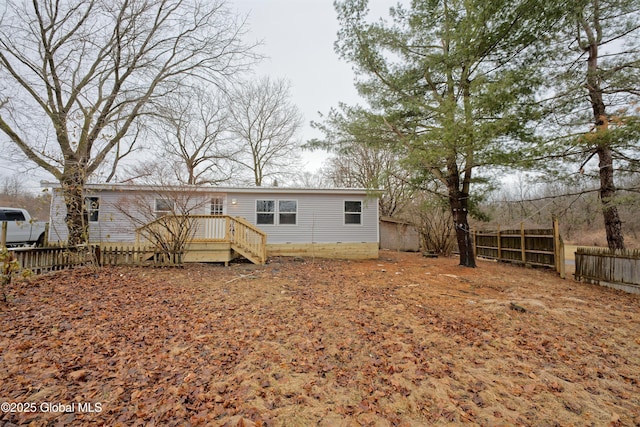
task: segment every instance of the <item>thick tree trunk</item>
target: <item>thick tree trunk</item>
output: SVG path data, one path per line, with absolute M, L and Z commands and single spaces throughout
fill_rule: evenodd
M 624 238 L 622 232 L 622 224 L 614 198 L 616 193 L 613 175 L 612 154 L 609 147 L 599 147 L 597 151 L 599 162 L 600 186 L 600 199 L 602 207 L 606 234 L 609 249 L 625 249 Z
M 606 108 L 603 97 L 603 93 L 598 75 L 598 45 L 594 42 L 589 47 L 589 52 L 587 78 L 587 83 L 596 129 L 598 135 L 596 152 L 599 160 L 600 192 L 599 191 L 604 220 L 607 241 L 609 249 L 624 249 L 624 240 L 622 232 L 622 225 L 615 201 L 616 188 L 614 182 L 614 175 L 612 151 L 602 134 L 608 132 L 608 118 L 606 112 Z
M 457 183 L 459 179 L 456 173 L 455 177 L 450 177 L 448 188 L 449 200 L 455 227 L 456 236 L 458 247 L 460 254 L 460 265 L 463 266 L 475 268 L 476 266 L 474 249 L 470 229 L 468 222 L 468 194 L 460 191 Z
M 85 175 L 81 169 L 77 167 L 73 167 L 63 173 L 61 180 L 62 191 L 67 211 L 66 219 L 66 223 L 68 230 L 68 245 L 71 246 L 88 243 L 89 239 L 88 220 L 88 216 L 84 201 L 84 195 Z

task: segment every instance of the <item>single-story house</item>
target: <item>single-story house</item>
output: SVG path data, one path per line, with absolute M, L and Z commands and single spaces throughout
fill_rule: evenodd
M 203 244 L 215 240 L 224 240 L 225 230 L 227 238 L 240 235 L 241 230 L 256 229 L 266 243 L 266 256 L 310 256 L 340 258 L 377 258 L 379 242 L 378 193 L 363 189 L 329 189 L 262 187 L 162 186 L 120 184 L 87 184 L 85 202 L 88 210 L 89 238 L 93 244 L 139 244 L 143 230 L 167 214 L 188 215 L 200 221 L 190 249 L 195 250 L 195 242 Z M 65 222 L 66 208 L 59 183 L 43 183 L 42 187 L 52 188 L 49 235 L 49 242 L 66 242 L 68 234 Z M 205 246 L 198 255 L 192 254 L 191 261 L 228 261 L 209 257 Z

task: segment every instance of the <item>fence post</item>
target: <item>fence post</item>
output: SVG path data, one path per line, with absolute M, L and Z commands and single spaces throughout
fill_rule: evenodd
M 497 229 L 497 248 L 498 252 L 497 257 L 500 262 L 502 259 L 502 253 L 501 249 L 502 249 L 501 241 L 501 237 L 500 224 L 498 224 Z
M 95 246 L 95 250 L 94 255 L 96 264 L 100 267 L 102 266 L 101 257 L 101 249 L 100 245 Z
M 521 222 L 521 231 L 520 229 L 521 235 L 521 256 L 523 264 L 527 263 L 526 262 L 526 242 L 524 226 L 524 222 Z
M 473 238 L 472 240 L 474 257 L 478 256 L 477 255 L 477 234 L 474 228 L 472 227 L 470 230 L 471 235 L 472 233 Z
M 559 235 L 559 255 L 560 269 L 559 273 L 561 278 L 564 279 L 566 278 L 566 269 L 565 254 L 565 250 L 563 241 L 561 237 Z
M 50 225 L 48 221 L 45 225 L 44 235 L 44 239 L 42 243 L 43 247 L 48 247 L 49 245 L 48 237 L 49 233 L 49 229 Z
M 565 270 L 565 262 L 564 245 L 560 236 L 558 219 L 554 215 L 553 220 L 554 246 L 554 258 L 555 262 L 556 270 L 560 275 L 560 277 L 564 279 L 566 275 Z
M 3 221 L 2 224 L 1 238 L 1 242 L 0 242 L 2 247 L 6 247 L 7 235 L 7 221 Z

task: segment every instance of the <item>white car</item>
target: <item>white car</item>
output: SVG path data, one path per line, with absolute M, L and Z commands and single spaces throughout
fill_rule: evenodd
M 7 222 L 6 243 L 7 246 L 15 246 L 25 244 L 34 244 L 41 247 L 45 240 L 46 222 L 33 220 L 30 215 L 25 209 L 6 207 L 0 207 L 0 224 Z

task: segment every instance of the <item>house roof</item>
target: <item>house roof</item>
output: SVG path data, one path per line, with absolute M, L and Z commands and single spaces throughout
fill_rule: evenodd
M 280 187 L 235 187 L 195 185 L 149 185 L 116 183 L 107 183 L 103 184 L 86 184 L 84 189 L 96 191 L 189 191 L 209 193 L 255 193 L 272 194 L 276 193 L 315 194 L 346 194 L 353 195 L 355 194 L 373 197 L 378 197 L 382 194 L 382 190 L 374 189 L 375 190 L 360 188 L 302 188 Z M 60 189 L 62 185 L 58 182 L 53 182 L 43 181 L 40 183 L 42 188 Z

